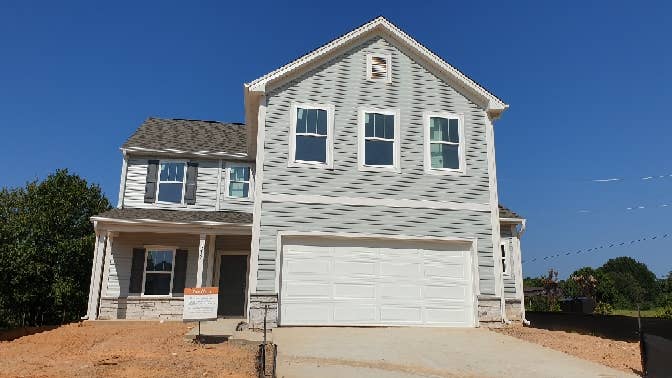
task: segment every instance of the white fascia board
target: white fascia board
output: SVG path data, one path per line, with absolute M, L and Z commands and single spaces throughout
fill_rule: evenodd
M 521 218 L 506 218 L 500 217 L 500 222 L 513 223 L 521 223 L 521 224 L 525 222 L 525 219 Z
M 508 105 L 434 53 L 387 20 L 381 16 L 360 27 L 285 65 L 245 85 L 246 90 L 250 92 L 265 92 L 268 84 L 277 81 L 294 72 L 310 66 L 315 62 L 323 60 L 364 36 L 377 31 L 384 33 L 392 37 L 444 72 L 458 81 L 466 88 L 477 94 L 485 100 L 488 111 L 497 114 L 505 110 Z
M 243 159 L 247 159 L 250 157 L 245 153 L 234 153 L 211 151 L 188 151 L 176 149 L 154 149 L 139 147 L 128 147 L 120 149 L 124 154 L 131 153 L 151 153 L 171 155 L 182 155 L 190 157 L 203 157 L 220 158 Z
M 210 221 L 179 222 L 175 222 L 141 218 L 135 219 L 121 219 L 101 217 L 94 216 L 89 219 L 93 220 L 91 221 L 110 224 L 137 224 L 179 226 L 225 226 L 248 227 L 252 227 L 252 224 L 236 223 L 230 223 Z

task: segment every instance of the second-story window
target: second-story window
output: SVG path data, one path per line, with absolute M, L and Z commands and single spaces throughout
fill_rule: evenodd
M 361 168 L 369 169 L 399 170 L 399 112 L 396 110 L 361 109 L 360 141 L 359 159 Z
M 290 119 L 291 130 L 290 135 L 290 166 L 318 166 L 331 168 L 333 165 L 332 161 L 333 151 L 333 121 L 334 107 L 330 105 L 312 104 L 296 104 L 292 104 Z
M 427 171 L 438 173 L 464 173 L 465 165 L 465 144 L 463 134 L 462 120 L 460 116 L 444 112 L 439 112 L 435 113 L 425 113 L 425 167 Z
M 236 198 L 248 198 L 249 196 L 251 170 L 249 166 L 236 166 L 232 165 L 229 168 L 228 196 Z
M 182 162 L 162 161 L 160 165 L 157 199 L 158 202 L 177 203 L 182 203 L 183 201 L 184 184 L 186 163 Z

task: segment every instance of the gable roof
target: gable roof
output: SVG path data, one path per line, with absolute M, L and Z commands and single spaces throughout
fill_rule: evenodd
M 285 65 L 245 85 L 246 90 L 253 92 L 264 92 L 268 84 L 277 82 L 296 72 L 324 61 L 329 57 L 341 51 L 346 47 L 377 33 L 381 33 L 392 38 L 420 56 L 423 60 L 454 80 L 467 90 L 479 96 L 486 102 L 488 111 L 500 113 L 508 107 L 504 102 L 475 81 L 452 66 L 436 54 L 404 32 L 386 19 L 380 16 L 332 41 Z
M 243 158 L 247 158 L 247 133 L 245 125 L 236 123 L 225 123 L 214 121 L 148 118 L 128 139 L 122 146 L 123 150 L 135 152 L 145 152 L 173 154 L 187 154 L 207 156 L 225 156 Z
M 499 207 L 499 217 L 501 218 L 516 219 L 523 219 L 523 217 L 506 207 L 501 205 L 497 206 Z

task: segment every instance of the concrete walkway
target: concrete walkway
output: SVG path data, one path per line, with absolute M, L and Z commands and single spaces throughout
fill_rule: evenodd
M 628 374 L 531 343 L 483 329 L 413 328 L 360 328 L 299 327 L 293 328 L 278 328 L 273 330 L 273 340 L 278 346 L 277 377 L 285 377 L 469 377 L 635 377 Z

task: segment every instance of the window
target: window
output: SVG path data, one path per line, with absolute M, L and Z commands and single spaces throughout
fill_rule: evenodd
M 463 132 L 462 123 L 462 119 L 460 116 L 448 113 L 425 113 L 425 166 L 427 171 L 434 172 L 454 173 L 452 172 L 464 173 L 465 169 Z
M 367 79 L 375 81 L 383 81 L 389 83 L 391 82 L 391 55 L 371 54 L 367 54 Z
M 183 201 L 185 170 L 186 164 L 183 162 L 162 161 L 160 164 L 159 180 L 157 198 L 157 202 L 178 203 L 182 203 Z
M 174 260 L 175 250 L 165 249 L 148 249 L 146 253 L 144 283 L 143 295 L 169 295 L 172 290 L 172 283 Z
M 360 167 L 364 169 L 386 169 L 399 170 L 399 110 L 386 110 L 362 109 L 360 116 L 362 118 L 360 128 Z
M 293 103 L 290 113 L 290 155 L 289 160 L 290 166 L 298 166 L 303 165 L 312 166 L 333 167 L 333 126 L 334 106 L 330 105 L 310 104 L 301 104 Z
M 251 178 L 251 168 L 248 166 L 230 166 L 228 170 L 229 181 L 228 182 L 228 196 L 236 198 L 249 198 L 249 193 Z
M 506 241 L 502 241 L 500 245 L 501 255 L 502 271 L 504 275 L 509 275 L 510 273 L 510 268 L 508 262 L 508 242 Z

